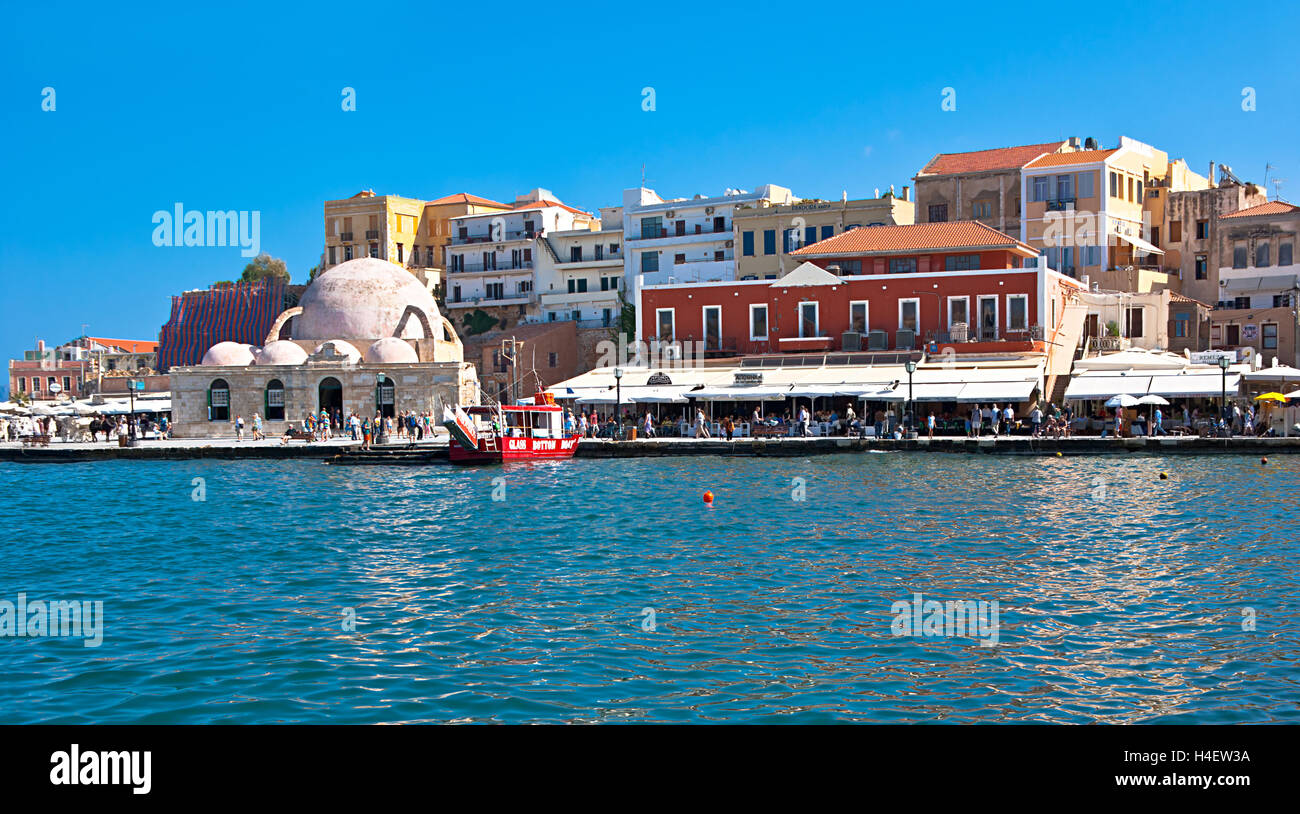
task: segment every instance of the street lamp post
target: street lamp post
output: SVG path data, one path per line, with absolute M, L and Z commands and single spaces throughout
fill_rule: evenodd
M 129 396 L 130 412 L 130 416 L 128 420 L 128 432 L 133 441 L 136 434 L 135 430 L 134 407 L 134 394 L 136 386 L 136 380 L 128 377 L 127 385 Z
M 910 359 L 904 364 L 909 377 L 908 400 L 905 414 L 908 434 L 913 430 L 913 418 L 911 412 L 913 408 L 913 374 L 916 369 L 917 365 L 915 361 Z
M 383 408 L 383 394 L 382 389 L 387 377 L 382 372 L 376 373 L 376 400 L 378 417 L 376 430 L 375 434 L 380 443 L 385 443 L 384 435 L 385 419 Z
M 623 375 L 623 368 L 616 367 L 614 371 L 614 376 L 616 380 L 616 405 L 615 418 L 617 422 L 617 428 L 615 436 L 615 440 L 619 440 L 622 435 L 621 402 L 621 379 Z
M 1230 362 L 1226 356 L 1219 356 L 1218 363 L 1221 368 L 1222 383 L 1220 410 L 1221 420 L 1228 429 L 1228 433 L 1231 433 L 1230 424 L 1227 419 L 1226 404 L 1226 375 Z

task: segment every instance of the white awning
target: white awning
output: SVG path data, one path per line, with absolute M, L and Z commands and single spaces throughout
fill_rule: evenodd
M 1139 397 L 1146 394 L 1151 383 L 1151 377 L 1140 375 L 1110 376 L 1094 376 L 1085 375 L 1073 377 L 1064 394 L 1065 400 L 1107 399 L 1119 394 L 1127 394 Z
M 1159 255 L 1165 255 L 1164 251 L 1152 244 L 1138 237 L 1134 237 L 1119 233 L 1115 233 L 1115 237 L 1129 243 L 1136 248 L 1147 253 Z
M 1023 380 L 1021 381 L 987 382 L 977 382 L 966 384 L 962 389 L 956 400 L 963 403 L 1005 402 L 1028 402 L 1037 383 L 1033 381 Z
M 1248 381 L 1300 381 L 1300 369 L 1285 365 L 1272 366 L 1245 373 L 1243 377 Z
M 688 399 L 683 393 L 684 388 L 658 387 L 641 388 L 635 392 L 624 395 L 627 401 L 635 403 L 686 403 Z
M 1165 396 L 1184 397 L 1211 397 L 1221 395 L 1225 386 L 1222 374 L 1205 374 L 1173 375 L 1160 375 L 1152 377 L 1149 393 Z M 1236 373 L 1229 373 L 1226 378 L 1226 389 L 1229 394 L 1237 394 L 1241 376 Z
M 705 400 L 738 401 L 778 400 L 791 395 L 788 385 L 776 386 L 756 385 L 758 386 L 741 386 L 707 387 L 686 394 L 692 397 Z

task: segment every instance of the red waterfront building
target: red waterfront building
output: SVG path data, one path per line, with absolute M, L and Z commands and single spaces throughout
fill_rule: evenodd
M 1068 360 L 1079 337 L 1061 336 L 1066 312 L 1081 284 L 1048 268 L 1037 249 L 981 223 L 975 221 L 859 227 L 794 251 L 792 255 L 806 261 L 781 279 L 642 286 L 637 313 L 639 338 L 649 342 L 700 342 L 710 355 L 853 351 L 907 351 L 948 348 L 963 354 L 1042 353 L 1051 357 L 1051 348 L 1063 348 Z

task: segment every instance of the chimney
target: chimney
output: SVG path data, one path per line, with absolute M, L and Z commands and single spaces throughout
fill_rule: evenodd
M 37 350 L 39 354 L 43 355 L 45 350 L 45 343 L 43 339 L 38 339 L 37 346 Z
M 1210 160 L 1209 165 L 1209 177 L 1208 175 L 1209 184 L 1211 188 L 1215 187 L 1215 182 L 1214 178 L 1215 172 L 1215 162 Z
M 910 201 L 910 186 L 905 184 L 902 188 L 902 201 Z

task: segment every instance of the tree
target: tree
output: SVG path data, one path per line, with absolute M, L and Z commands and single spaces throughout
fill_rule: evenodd
M 240 279 L 245 282 L 254 282 L 268 278 L 274 279 L 286 284 L 290 282 L 290 277 L 285 262 L 278 258 L 274 258 L 265 252 L 257 256 L 246 266 Z
M 462 323 L 469 336 L 485 333 L 498 326 L 499 321 L 486 312 L 481 309 L 476 309 L 471 313 L 465 313 L 462 318 Z
M 309 270 L 309 276 L 308 281 L 309 283 L 314 281 L 322 269 L 320 262 Z
M 619 340 L 620 335 L 628 337 L 626 341 L 630 344 L 636 340 L 635 334 L 636 328 L 636 306 L 627 300 L 621 288 L 618 293 L 619 311 L 618 318 L 611 327 L 612 339 L 616 344 Z

